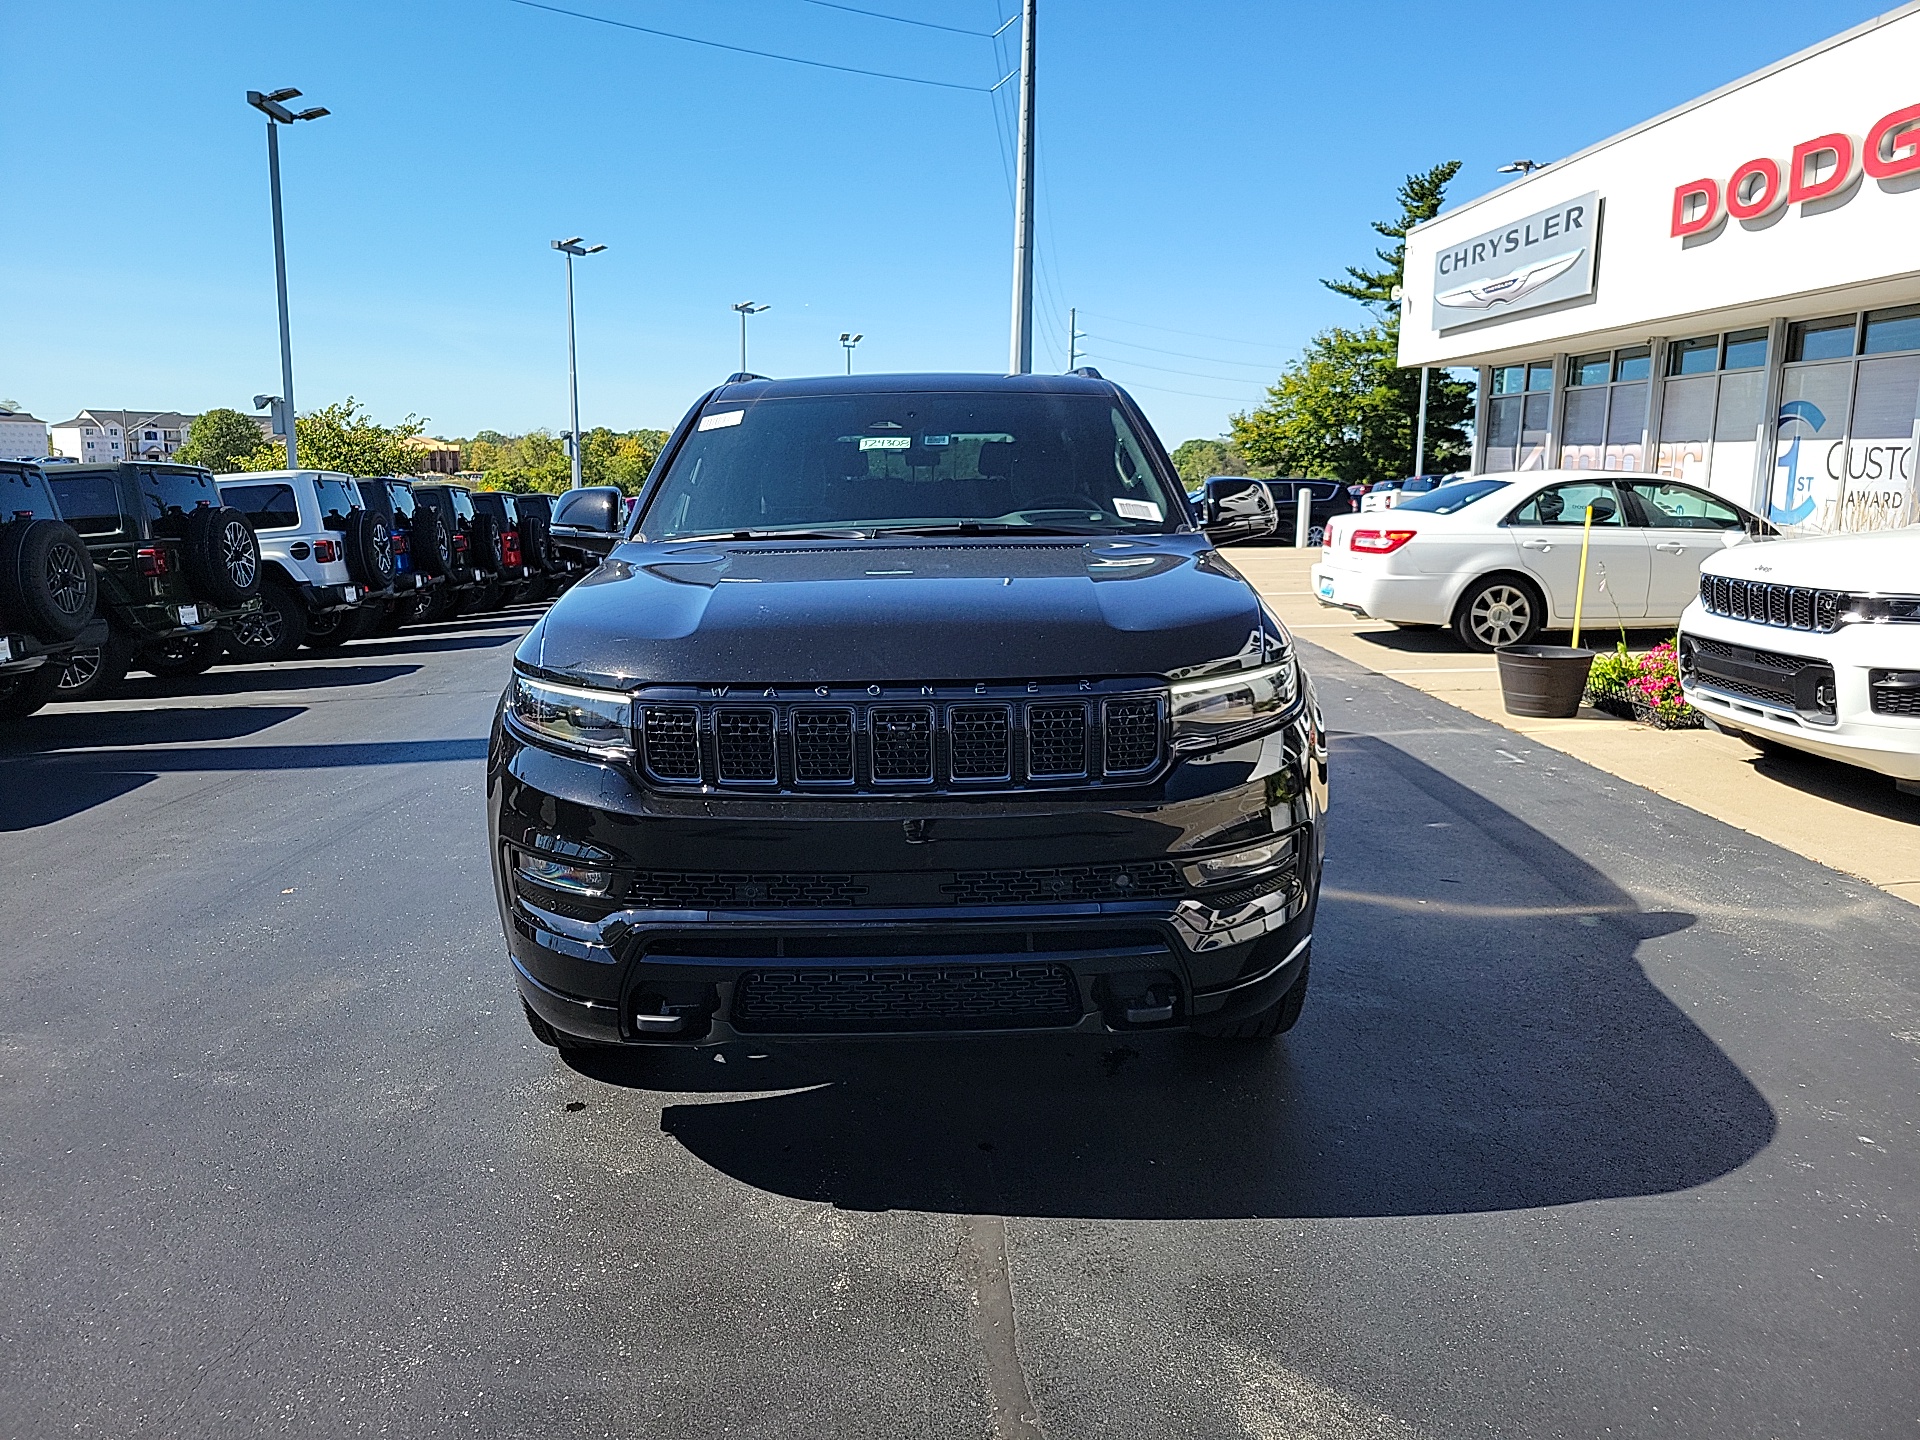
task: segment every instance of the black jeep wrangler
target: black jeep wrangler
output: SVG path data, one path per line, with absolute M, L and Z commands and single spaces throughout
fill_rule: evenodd
M 425 525 L 438 531 L 444 540 L 445 567 L 438 571 L 443 583 L 410 607 L 407 619 L 430 623 L 441 621 L 475 608 L 484 595 L 490 572 L 476 556 L 475 535 L 476 512 L 466 486 L 439 482 L 414 483 L 410 489 L 416 506 L 415 536 L 422 530 L 421 511 L 432 515 Z
M 66 659 L 56 699 L 87 700 L 116 684 L 135 665 L 161 675 L 203 670 L 224 644 L 221 626 L 258 610 L 262 567 L 257 540 L 244 514 L 222 505 L 212 474 L 204 468 L 155 463 L 56 466 L 47 476 L 64 519 L 85 539 L 99 577 L 100 609 L 108 619 L 108 632 L 99 644 L 79 649 Z
M 61 519 L 55 498 L 41 468 L 33 462 L 0 462 L 0 721 L 19 720 L 52 700 L 67 656 L 105 641 L 107 624 L 94 616 L 99 584 L 84 539 Z
M 639 497 L 630 529 L 595 572 L 560 597 L 519 647 L 490 745 L 488 780 L 491 856 L 506 945 L 533 1034 L 560 1048 L 936 1033 L 1191 1031 L 1260 1040 L 1289 1029 L 1302 1011 L 1323 854 L 1328 752 L 1315 696 L 1287 631 L 1218 547 L 1270 533 L 1276 521 L 1267 489 L 1243 478 L 1212 481 L 1196 515 L 1162 446 L 1126 392 L 1088 371 L 1065 376 L 910 375 L 728 383 L 703 397 L 678 427 Z

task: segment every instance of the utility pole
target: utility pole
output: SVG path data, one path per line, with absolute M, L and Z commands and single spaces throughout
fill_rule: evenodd
M 283 102 L 302 95 L 296 88 L 283 88 L 270 93 L 247 91 L 247 102 L 267 117 L 267 133 L 282 375 L 283 382 L 281 400 L 285 431 L 286 468 L 297 469 L 297 450 L 284 241 L 277 134 L 277 125 L 324 117 L 331 112 L 323 107 L 311 107 L 298 113 L 290 111 Z
M 1078 339 L 1086 337 L 1077 328 L 1077 308 L 1070 307 L 1068 372 L 1071 373 L 1077 366 L 1078 355 L 1077 348 Z
M 1416 437 L 1416 451 L 1414 469 L 1414 475 L 1425 474 L 1425 453 L 1427 418 L 1429 379 L 1429 367 L 1423 366 L 1420 373 L 1420 393 Z
M 753 302 L 740 302 L 730 307 L 740 315 L 740 373 L 747 373 L 747 322 L 749 317 L 771 308 L 771 304 L 757 304 Z
M 582 483 L 582 461 L 577 396 L 577 362 L 576 358 L 573 265 L 574 258 L 602 252 L 607 248 L 603 243 L 585 247 L 580 236 L 551 241 L 551 247 L 565 254 L 568 327 L 569 363 L 570 429 L 568 439 L 571 463 L 571 485 L 578 489 Z
M 1018 142 L 1010 369 L 1014 374 L 1031 374 L 1033 342 L 1034 250 L 1034 112 L 1036 0 L 1023 0 L 1018 129 Z

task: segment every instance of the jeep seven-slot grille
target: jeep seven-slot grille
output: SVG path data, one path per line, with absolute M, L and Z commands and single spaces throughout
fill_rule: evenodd
M 1704 608 L 1713 614 L 1764 625 L 1823 633 L 1836 629 L 1852 598 L 1844 592 L 1780 585 L 1702 574 L 1699 593 Z
M 747 1033 L 839 1033 L 1040 1028 L 1072 1026 L 1082 1015 L 1080 992 L 1069 967 L 1058 964 L 1035 963 L 1004 965 L 916 965 L 748 971 L 737 981 L 729 1020 L 735 1029 Z
M 1119 681 L 1079 686 L 1029 686 L 1003 699 L 984 686 L 951 687 L 961 693 L 945 700 L 939 687 L 906 687 L 930 698 L 890 700 L 879 687 L 867 687 L 874 696 L 842 704 L 824 688 L 817 700 L 789 699 L 767 691 L 739 700 L 641 697 L 637 706 L 643 768 L 655 782 L 726 788 L 910 793 L 947 788 L 961 790 L 1138 782 L 1157 772 L 1166 758 L 1164 698 Z M 1083 691 L 1051 699 L 1045 689 Z

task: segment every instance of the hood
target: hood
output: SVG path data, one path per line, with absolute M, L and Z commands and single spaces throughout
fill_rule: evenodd
M 1173 674 L 1258 649 L 1261 626 L 1258 596 L 1200 535 L 1083 539 L 1079 537 L 728 544 L 623 544 L 599 570 L 569 589 L 521 644 L 517 658 L 530 666 L 601 685 L 755 683 L 969 682 Z
M 1704 574 L 1776 584 L 1868 594 L 1920 594 L 1920 525 L 1901 529 L 1800 537 L 1747 543 L 1708 557 L 1701 566 Z

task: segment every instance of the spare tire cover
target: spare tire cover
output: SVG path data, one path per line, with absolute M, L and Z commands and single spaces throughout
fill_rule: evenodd
M 70 526 L 58 520 L 32 519 L 0 526 L 0 610 L 4 610 L 4 626 L 16 625 L 47 642 L 71 641 L 93 618 L 98 596 L 98 579 L 87 544 Z
M 390 532 L 380 519 L 364 509 L 355 509 L 348 514 L 344 538 L 344 546 L 350 573 L 362 585 L 373 590 L 384 590 L 392 585 L 395 574 Z
M 259 593 L 261 569 L 257 540 L 247 516 L 234 508 L 203 506 L 187 517 L 183 556 L 191 587 L 197 596 L 224 608 L 242 605 Z
M 410 530 L 410 550 L 414 569 L 431 577 L 445 576 L 451 567 L 452 556 L 449 537 L 438 512 L 423 501 L 413 512 Z

